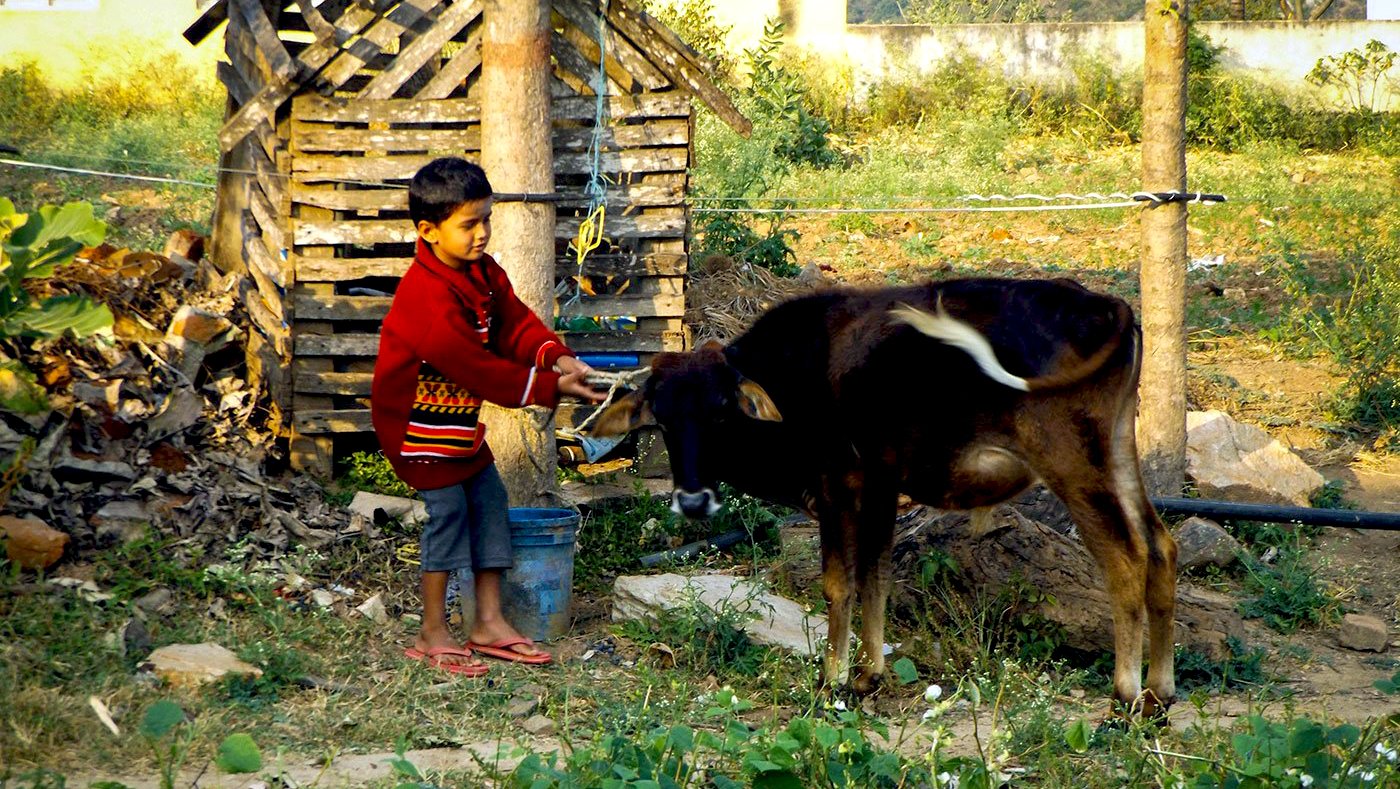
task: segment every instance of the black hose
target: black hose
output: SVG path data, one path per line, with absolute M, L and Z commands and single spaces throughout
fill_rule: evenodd
M 1149 499 L 1160 515 L 1194 515 L 1221 519 L 1246 520 L 1274 523 L 1290 522 L 1311 525 L 1400 531 L 1400 513 L 1387 513 L 1350 510 L 1238 503 L 1199 499 L 1166 497 Z
M 732 546 L 749 537 L 749 532 L 744 529 L 738 529 L 707 539 L 687 544 L 674 549 L 642 556 L 639 560 L 643 567 L 654 567 L 664 562 L 686 559 L 694 556 L 707 548 L 713 548 L 721 550 Z

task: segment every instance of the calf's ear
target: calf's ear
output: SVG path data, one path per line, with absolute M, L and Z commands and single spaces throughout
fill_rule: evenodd
M 599 438 L 624 435 L 640 427 L 654 423 L 654 418 L 641 390 L 634 390 L 605 408 L 597 417 L 582 433 L 590 437 Z
M 763 388 L 753 381 L 746 379 L 742 379 L 739 384 L 738 389 L 739 398 L 738 403 L 742 412 L 751 418 L 762 421 L 780 422 L 784 419 L 776 406 Z

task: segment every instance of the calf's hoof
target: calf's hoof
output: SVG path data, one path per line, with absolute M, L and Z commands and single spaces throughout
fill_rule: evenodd
M 1144 691 L 1140 699 L 1141 713 L 1144 720 L 1152 723 L 1159 727 L 1165 727 L 1169 724 L 1168 712 L 1175 698 L 1160 699 L 1151 689 Z
M 861 696 L 866 696 L 874 693 L 881 687 L 883 680 L 883 674 L 861 670 L 857 674 L 853 683 L 853 689 L 856 695 Z

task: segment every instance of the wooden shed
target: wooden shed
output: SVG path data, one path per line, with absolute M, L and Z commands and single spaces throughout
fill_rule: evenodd
M 217 0 L 185 33 L 196 44 L 226 20 L 226 60 L 217 71 L 229 94 L 227 119 L 218 137 L 223 155 L 212 246 L 220 267 L 246 272 L 243 299 L 254 327 L 249 352 L 250 378 L 269 389 L 275 424 L 292 439 L 292 464 L 328 475 L 337 450 L 365 446 L 370 427 L 368 400 L 379 326 L 412 253 L 414 231 L 407 217 L 407 182 L 420 166 L 443 154 L 475 158 L 480 149 L 481 0 Z M 618 352 L 643 364 L 656 352 L 688 347 L 684 317 L 689 213 L 685 199 L 693 156 L 694 102 L 697 98 L 743 133 L 749 124 L 706 76 L 712 68 L 666 27 L 623 0 L 553 0 L 551 65 L 557 269 L 558 319 L 569 345 L 582 352 Z M 600 172 L 607 178 L 605 243 L 585 259 L 586 290 L 578 294 L 576 260 L 569 247 L 589 204 L 583 189 L 593 169 L 589 148 L 596 122 L 600 35 L 606 79 Z

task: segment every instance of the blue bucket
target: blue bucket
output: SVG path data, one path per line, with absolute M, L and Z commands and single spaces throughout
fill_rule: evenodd
M 570 628 L 574 550 L 579 514 L 572 509 L 552 508 L 511 508 L 508 514 L 511 530 L 514 567 L 505 572 L 502 583 L 502 607 L 505 618 L 523 635 L 537 641 L 551 640 L 565 635 Z M 475 616 L 474 579 L 470 570 L 461 570 L 458 576 L 464 623 L 470 628 Z

